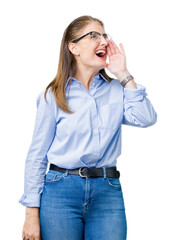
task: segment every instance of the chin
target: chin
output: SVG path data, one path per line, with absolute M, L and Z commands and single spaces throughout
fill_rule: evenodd
M 91 65 L 88 66 L 92 68 L 95 69 L 95 71 L 98 71 L 105 68 L 106 66 L 106 60 L 102 61 L 102 59 L 100 63 L 100 61 L 93 61 L 92 60 Z
M 98 63 L 97 65 L 100 67 L 101 67 L 101 69 L 106 67 L 106 63 L 107 65 L 106 60 L 107 59 L 102 60 L 102 58 Z
M 106 67 L 106 62 L 103 64 L 99 65 L 99 70 L 100 70 Z

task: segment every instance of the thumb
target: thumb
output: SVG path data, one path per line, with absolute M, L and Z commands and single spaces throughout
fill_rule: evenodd
M 109 64 L 107 62 L 106 64 L 106 68 L 109 68 Z

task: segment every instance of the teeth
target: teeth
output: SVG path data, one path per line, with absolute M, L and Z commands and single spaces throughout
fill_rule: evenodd
M 106 54 L 107 53 L 103 50 L 99 50 L 95 52 L 97 53 L 95 54 L 102 53 Z

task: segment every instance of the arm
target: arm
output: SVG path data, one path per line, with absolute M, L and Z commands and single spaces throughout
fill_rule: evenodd
M 44 176 L 46 172 L 47 166 L 47 153 L 51 145 L 55 135 L 56 123 L 56 105 L 54 100 L 54 96 L 49 89 L 46 96 L 47 104 L 44 98 L 44 90 L 39 94 L 37 98 L 37 111 L 34 130 L 33 135 L 32 141 L 28 152 L 25 164 L 25 174 L 24 193 L 18 202 L 27 207 L 40 207 L 40 202 L 41 194 L 43 191 L 44 180 Z M 32 209 L 29 210 L 32 211 Z
M 157 120 L 157 114 L 154 109 L 150 101 L 146 96 L 149 95 L 146 93 L 146 89 L 144 86 L 135 83 L 134 79 L 128 82 L 123 89 L 123 93 L 124 111 L 122 124 L 134 126 L 139 127 L 148 127 L 155 124 Z M 123 79 L 130 75 L 129 71 L 127 70 L 123 72 L 120 72 L 117 77 L 121 83 Z
M 37 240 L 41 239 L 40 236 L 40 223 L 39 212 L 39 208 L 37 207 L 26 207 L 26 215 L 23 227 L 22 234 L 22 239 L 39 239 Z
M 154 109 L 150 101 L 146 96 L 148 95 L 146 92 L 146 88 L 143 86 L 139 84 L 134 83 L 134 79 L 132 80 L 127 83 L 123 89 L 123 90 L 124 112 L 122 124 L 134 126 L 139 127 L 147 127 L 151 126 L 155 124 L 157 120 L 157 114 Z M 135 84 L 137 88 L 134 87 L 134 84 Z
M 157 120 L 157 115 L 149 99 L 146 97 L 147 95 L 145 87 L 139 84 L 136 84 L 134 80 L 130 80 L 125 86 L 123 89 L 123 97 L 124 109 L 122 125 L 123 124 L 139 127 L 147 127 L 153 125 Z M 124 48 L 121 42 L 120 44 L 120 48 L 115 44 L 113 40 L 108 40 L 107 52 L 109 56 L 109 62 L 106 66 L 110 72 L 114 74 L 121 83 L 125 77 L 126 79 L 126 76 L 130 75 L 126 67 L 126 58 Z

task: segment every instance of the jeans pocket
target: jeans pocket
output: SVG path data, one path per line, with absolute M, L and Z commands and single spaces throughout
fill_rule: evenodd
M 49 183 L 61 181 L 60 180 L 64 177 L 65 173 L 63 172 L 58 172 L 53 170 L 49 170 L 45 175 L 44 180 L 45 183 Z
M 109 186 L 112 186 L 110 187 L 121 189 L 121 184 L 119 178 L 117 178 L 107 177 L 106 179 Z

